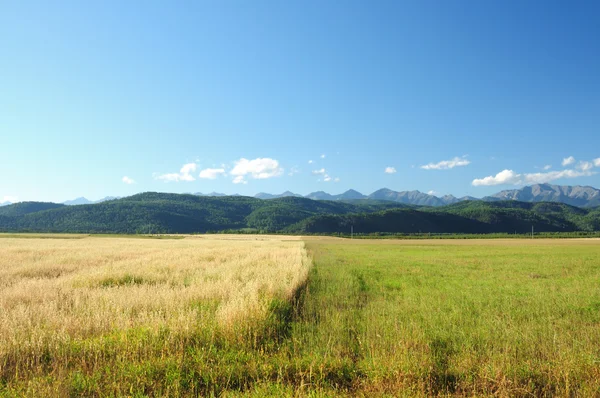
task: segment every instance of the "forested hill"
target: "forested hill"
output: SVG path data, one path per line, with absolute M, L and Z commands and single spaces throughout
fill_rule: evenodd
M 66 206 L 50 203 L 27 202 L 2 207 L 0 211 L 0 231 L 7 232 L 135 233 L 195 233 L 241 230 L 262 232 L 325 233 L 347 232 L 352 224 L 356 232 L 416 232 L 480 233 L 497 232 L 526 232 L 533 225 L 537 231 L 600 231 L 600 209 L 585 209 L 557 203 L 528 203 L 512 201 L 485 202 L 477 201 L 466 201 L 442 207 L 416 207 L 394 202 L 365 199 L 327 201 L 296 197 L 285 197 L 267 200 L 240 196 L 211 197 L 183 194 L 143 193 L 129 197 L 90 205 Z
M 49 202 L 21 202 L 13 204 L 0 207 L 0 216 L 18 216 L 50 209 L 54 209 L 66 206 L 64 204 L 60 204 Z
M 366 214 L 318 215 L 306 219 L 288 228 L 288 231 L 296 233 L 324 233 L 349 232 L 352 225 L 354 231 L 360 233 L 374 233 L 379 232 L 404 233 L 527 233 L 533 227 L 538 232 L 600 231 L 600 208 L 588 210 L 563 204 L 545 202 L 537 203 L 529 203 L 512 201 L 494 202 L 467 201 L 443 207 L 411 209 L 394 209 Z
M 21 211 L 22 204 L 4 206 L 0 215 L 0 231 L 11 232 L 27 231 L 36 232 L 124 233 L 187 233 L 247 229 L 275 232 L 314 215 L 325 214 L 342 214 L 372 212 L 407 206 L 402 204 L 387 202 L 359 200 L 351 201 L 317 201 L 305 198 L 289 197 L 267 200 L 241 196 L 207 197 L 185 194 L 143 193 L 124 198 L 90 205 L 68 206 L 53 204 L 55 208 L 49 208 L 48 204 L 37 203 L 39 211 Z M 27 209 L 33 210 L 35 202 L 29 202 Z

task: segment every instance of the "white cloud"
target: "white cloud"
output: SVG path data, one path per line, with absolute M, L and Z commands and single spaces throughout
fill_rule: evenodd
M 600 167 L 600 158 L 597 158 L 592 161 L 596 167 Z
M 234 184 L 247 184 L 247 182 L 244 178 L 244 176 L 238 176 L 234 178 L 233 181 Z
M 125 177 L 122 177 L 122 181 L 123 183 L 131 185 L 131 184 L 135 184 L 135 181 L 131 178 L 127 176 L 123 176 Z
M 320 157 L 321 159 L 325 159 L 326 157 L 326 155 L 325 154 L 321 154 Z
M 18 197 L 16 196 L 6 195 L 5 197 L 4 195 L 0 201 L 0 203 L 10 202 L 11 203 L 15 203 L 19 201 Z
M 334 178 L 327 174 L 324 174 L 323 177 L 323 181 L 326 182 L 332 182 L 332 181 L 336 183 L 340 181 L 340 179 L 341 178 L 337 177 Z
M 585 176 L 590 176 L 596 173 L 588 170 L 579 171 L 570 169 L 559 171 L 554 171 L 543 173 L 532 173 L 518 174 L 511 170 L 503 170 L 494 176 L 490 176 L 480 179 L 475 179 L 471 182 L 473 186 L 489 186 L 505 184 L 519 185 L 545 183 L 564 178 L 573 178 Z
M 308 164 L 312 164 L 315 162 L 313 160 L 309 160 L 308 163 Z
M 207 168 L 200 171 L 199 178 L 205 179 L 209 179 L 213 180 L 220 176 L 225 174 L 226 173 L 224 168 Z
M 300 169 L 296 166 L 294 166 L 289 170 L 291 171 L 287 174 L 290 176 L 292 176 L 296 174 L 300 173 Z
M 594 173 L 588 170 L 584 171 L 579 171 L 568 169 L 567 170 L 547 172 L 548 173 L 532 173 L 523 175 L 523 183 L 528 184 L 545 183 L 559 179 L 564 178 L 573 178 L 593 175 Z
M 236 164 L 229 174 L 238 177 L 240 176 L 245 177 L 249 176 L 255 179 L 266 179 L 283 175 L 284 169 L 280 167 L 279 163 L 277 160 L 269 158 L 259 158 L 250 160 L 242 158 L 234 163 Z
M 397 172 L 398 171 L 394 168 L 396 167 L 386 167 L 385 169 L 385 173 L 389 174 L 393 174 Z
M 550 165 L 545 165 L 543 168 L 543 170 L 548 170 L 552 168 L 552 166 Z
M 179 173 L 155 174 L 154 178 L 158 180 L 162 180 L 168 182 L 191 181 L 195 181 L 195 179 L 191 173 L 195 172 L 197 168 L 196 163 L 189 163 L 182 166 Z
M 471 162 L 464 157 L 456 157 L 450 160 L 446 160 L 435 163 L 430 163 L 426 165 L 420 166 L 422 169 L 429 170 L 434 170 L 451 169 L 455 167 L 466 166 Z
M 312 171 L 311 174 L 317 176 L 323 176 L 322 181 L 327 182 L 339 182 L 341 178 L 337 177 L 333 178 L 328 174 L 324 168 L 320 168 L 322 169 Z M 319 182 L 322 179 L 318 179 Z
M 437 191 L 431 190 L 426 193 L 429 195 L 437 195 L 438 193 Z
M 575 158 L 573 156 L 569 156 L 569 157 L 563 159 L 562 164 L 562 166 L 566 166 L 574 163 L 575 162 Z
M 517 184 L 519 180 L 520 175 L 515 173 L 513 170 L 503 170 L 494 176 L 490 176 L 480 179 L 475 179 L 471 182 L 473 186 L 487 186 L 505 184 Z
M 586 171 L 591 170 L 594 166 L 595 165 L 591 162 L 585 161 L 580 161 L 578 165 L 577 164 L 577 169 L 584 171 Z
M 184 165 L 181 167 L 180 172 L 182 175 L 187 175 L 191 173 L 196 171 L 197 167 L 196 163 L 189 163 Z

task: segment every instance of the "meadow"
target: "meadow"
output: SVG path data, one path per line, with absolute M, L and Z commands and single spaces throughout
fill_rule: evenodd
M 431 240 L 412 241 L 320 240 L 307 242 L 315 260 L 311 288 L 316 292 L 314 301 L 307 309 L 318 322 L 317 332 L 308 333 L 307 351 L 318 351 L 320 355 L 345 359 L 355 376 L 350 388 L 370 395 L 377 394 L 416 396 L 449 395 L 474 396 L 600 396 L 600 240 L 487 240 L 447 241 Z
M 320 237 L 299 238 L 280 236 L 193 236 L 180 239 L 134 239 L 122 237 L 53 236 L 3 236 L 0 241 L 0 396 L 503 396 L 600 396 L 600 239 L 403 240 L 355 240 Z

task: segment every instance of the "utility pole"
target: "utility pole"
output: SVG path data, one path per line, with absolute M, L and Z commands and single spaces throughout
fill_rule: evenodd
M 534 237 L 534 227 L 532 224 L 532 229 L 531 236 L 533 240 Z
M 353 239 L 353 224 L 351 227 L 351 239 Z

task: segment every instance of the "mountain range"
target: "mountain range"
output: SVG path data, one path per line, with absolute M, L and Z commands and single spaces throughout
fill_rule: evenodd
M 322 191 L 313 192 L 305 196 L 288 191 L 279 194 L 259 193 L 253 197 L 260 199 L 268 200 L 286 197 L 302 197 L 315 200 L 327 200 L 331 201 L 348 200 L 369 200 L 388 201 L 410 205 L 439 207 L 464 201 L 480 200 L 485 201 L 495 201 L 514 200 L 524 202 L 557 202 L 579 207 L 593 207 L 600 206 L 600 190 L 589 186 L 562 186 L 547 184 L 537 184 L 518 189 L 504 190 L 492 195 L 481 198 L 466 196 L 458 198 L 452 195 L 447 195 L 439 197 L 431 194 L 421 192 L 417 190 L 409 191 L 396 191 L 386 188 L 380 189 L 368 195 L 363 194 L 353 189 L 335 195 Z M 66 205 L 82 205 L 100 203 L 121 198 L 108 196 L 107 197 L 94 201 L 82 197 L 62 202 Z M 231 195 L 216 192 L 206 193 L 197 192 L 192 195 L 207 197 L 241 196 L 237 194 Z M 0 203 L 0 206 L 10 205 L 10 202 Z
M 491 196 L 483 198 L 483 200 L 513 200 L 527 202 L 558 202 L 580 207 L 593 207 L 600 206 L 600 190 L 589 186 L 562 186 L 546 184 L 535 184 L 537 185 L 527 186 L 520 189 L 510 190 L 505 190 Z
M 591 207 L 600 206 L 600 190 L 589 186 L 562 186 L 547 184 L 538 184 L 518 189 L 501 191 L 493 195 L 480 198 L 466 196 L 458 198 L 452 195 L 437 196 L 416 190 L 410 191 L 396 191 L 386 188 L 380 189 L 368 195 L 363 194 L 353 189 L 335 195 L 322 191 L 313 192 L 305 196 L 288 191 L 279 194 L 259 193 L 253 197 L 266 200 L 287 197 L 303 197 L 315 200 L 347 200 L 368 199 L 389 201 L 418 206 L 443 206 L 469 200 L 497 201 L 502 200 L 513 200 L 525 202 L 558 202 L 580 207 Z M 225 194 L 213 193 L 205 195 L 200 193 L 195 194 L 205 196 L 226 196 Z

